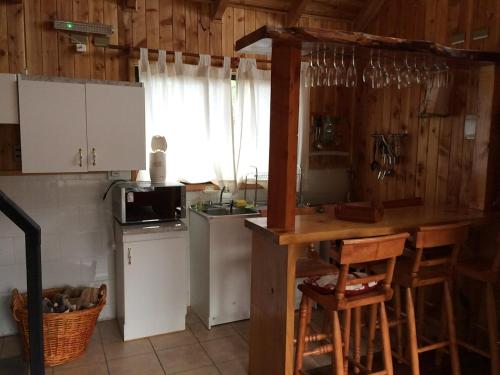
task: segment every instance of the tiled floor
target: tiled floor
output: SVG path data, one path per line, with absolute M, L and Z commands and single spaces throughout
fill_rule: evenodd
M 190 313 L 186 318 L 187 329 L 181 332 L 163 335 L 123 343 L 116 321 L 112 320 L 98 323 L 90 344 L 84 356 L 70 363 L 46 369 L 46 375 L 107 375 L 133 375 L 179 374 L 186 375 L 195 375 L 228 374 L 235 375 L 247 373 L 248 359 L 248 339 L 249 321 L 244 321 L 213 327 L 210 331 L 205 328 L 195 315 Z M 0 338 L 0 359 L 12 358 L 17 361 L 21 352 L 19 338 L 15 336 Z M 0 375 L 5 374 L 0 367 Z

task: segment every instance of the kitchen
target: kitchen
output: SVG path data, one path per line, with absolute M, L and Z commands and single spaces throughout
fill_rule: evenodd
M 498 86 L 494 69 L 482 68 L 478 75 L 469 72 L 468 62 L 452 68 L 456 85 L 450 98 L 452 115 L 419 117 L 421 87 L 374 89 L 362 82 L 364 68 L 371 63 L 391 66 L 393 54 L 376 55 L 359 47 L 354 53 L 338 40 L 327 49 L 319 42 L 311 44 L 302 59 L 303 74 L 291 82 L 306 81 L 308 66 L 319 67 L 343 60 L 347 69 L 355 61 L 358 76 L 356 88 L 300 85 L 296 131 L 282 132 L 279 145 L 269 133 L 269 117 L 273 123 L 272 65 L 286 71 L 289 61 L 284 59 L 275 64 L 269 50 L 238 52 L 238 40 L 265 25 L 272 27 L 298 26 L 332 30 L 363 31 L 371 34 L 426 40 L 460 48 L 498 51 L 498 22 L 493 3 L 484 9 L 468 4 L 417 1 L 408 6 L 399 1 L 354 2 L 342 8 L 344 2 L 274 4 L 271 11 L 252 5 L 179 1 L 97 1 L 43 2 L 29 0 L 0 2 L 0 72 L 23 75 L 2 77 L 2 89 L 0 137 L 0 188 L 42 227 L 42 288 L 83 285 L 107 288 L 106 303 L 86 354 L 80 359 L 62 366 L 47 367 L 45 373 L 85 372 L 124 373 L 129 365 L 131 373 L 238 373 L 259 363 L 251 347 L 265 347 L 262 342 L 253 343 L 246 318 L 251 317 L 250 294 L 253 229 L 263 224 L 257 211 L 242 212 L 256 204 L 278 228 L 290 229 L 291 206 L 328 212 L 331 203 L 421 197 L 427 207 L 445 204 L 489 211 L 495 198 L 481 191 L 495 179 L 495 128 L 487 122 L 495 117 Z M 185 256 L 176 259 L 181 266 L 168 273 L 184 279 L 171 293 L 171 303 L 190 306 L 185 329 L 175 328 L 176 333 L 125 342 L 116 322 L 123 302 L 121 269 L 136 258 L 134 233 L 124 234 L 121 243 L 113 216 L 112 193 L 102 199 L 109 184 L 118 179 L 148 181 L 151 140 L 155 134 L 166 137 L 166 171 L 169 181 L 186 181 L 185 212 L 177 215 L 187 230 L 156 230 L 154 242 L 181 238 Z M 25 243 L 22 233 L 5 217 L 0 215 L 1 263 L 0 358 L 18 358 L 21 348 L 10 349 L 19 341 L 10 306 L 14 287 L 26 292 Z M 147 326 L 158 312 L 147 307 L 159 301 L 157 282 L 165 283 L 168 274 L 152 270 L 169 266 L 150 259 L 147 279 L 155 284 L 134 309 Z M 380 178 L 371 169 L 372 160 L 384 164 L 384 146 L 372 134 L 402 134 L 401 161 L 388 163 L 396 172 Z M 67 31 L 79 21 L 111 25 L 114 32 L 105 36 Z M 495 227 L 488 226 L 473 238 L 492 257 L 495 253 Z M 177 83 L 171 73 L 182 63 L 183 86 L 158 88 L 162 81 Z M 276 347 L 286 348 L 286 366 L 274 373 L 290 373 L 290 336 Z M 288 164 L 272 171 L 273 151 L 286 156 Z M 235 258 L 216 257 L 226 238 Z M 414 59 L 410 53 L 409 65 L 425 66 L 426 52 Z M 310 360 L 311 367 L 328 366 L 325 356 Z M 79 131 L 78 139 L 61 131 L 69 124 Z M 297 146 L 286 149 L 284 140 L 298 135 Z M 324 256 L 326 237 L 314 244 Z M 186 101 L 176 87 L 183 87 L 192 96 Z M 294 222 L 297 229 L 310 215 L 299 216 Z M 53 20 L 67 20 L 68 24 L 57 30 Z M 474 311 L 484 317 L 484 299 Z M 481 358 L 477 363 L 489 369 L 490 360 Z M 198 298 L 207 298 L 213 303 L 192 303 Z M 292 305 L 297 309 L 300 296 L 295 293 Z M 71 160 L 62 158 L 65 149 L 72 154 Z M 22 85 L 42 86 L 39 92 Z M 395 65 L 405 65 L 404 53 Z M 250 373 L 273 373 L 255 368 Z M 216 311 L 202 313 L 215 303 Z M 225 308 L 235 315 L 222 317 Z M 290 331 L 289 307 L 285 321 Z M 489 153 L 482 148 L 491 139 Z M 52 85 L 60 90 L 43 91 Z M 244 130 L 231 136 L 231 129 Z M 204 100 L 207 91 L 213 102 Z M 219 290 L 202 290 L 217 285 Z M 40 134 L 40 122 L 47 125 Z M 200 82 L 195 76 L 209 78 Z

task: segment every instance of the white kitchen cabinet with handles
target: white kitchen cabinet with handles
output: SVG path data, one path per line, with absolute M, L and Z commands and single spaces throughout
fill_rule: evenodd
M 19 83 L 19 104 L 22 163 L 22 170 L 25 173 L 87 172 L 87 141 L 86 130 L 85 83 L 53 82 L 21 79 Z
M 117 319 L 125 341 L 172 332 L 184 330 L 187 310 L 187 265 L 188 237 L 187 227 L 180 222 L 174 222 L 151 225 L 143 225 L 121 226 L 115 222 L 116 262 L 116 287 Z
M 145 169 L 145 129 L 144 124 L 145 114 L 144 105 L 137 105 L 137 103 L 144 103 L 144 92 L 143 87 L 118 85 L 87 83 L 86 89 L 87 123 L 88 153 L 89 157 L 88 166 L 88 171 L 129 170 L 140 170 Z
M 32 79 L 22 76 L 19 82 L 19 106 L 21 137 L 22 171 L 26 173 L 50 173 L 145 169 L 145 114 L 144 92 L 142 86 L 124 83 L 103 83 L 57 79 L 48 80 L 39 78 Z
M 18 104 L 17 75 L 13 74 L 0 74 L 0 124 L 19 124 L 18 108 Z

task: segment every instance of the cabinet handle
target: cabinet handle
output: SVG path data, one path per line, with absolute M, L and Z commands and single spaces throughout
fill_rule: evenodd
M 82 167 L 83 165 L 83 153 L 82 148 L 79 148 L 79 166 Z
M 131 252 L 131 248 L 128 248 L 128 264 L 131 265 L 132 259 Z
M 94 148 L 92 148 L 93 164 L 94 167 L 96 164 L 96 149 Z

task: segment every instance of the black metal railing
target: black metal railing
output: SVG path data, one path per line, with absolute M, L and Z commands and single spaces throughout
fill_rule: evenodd
M 41 303 L 42 299 L 41 247 L 41 231 L 40 226 L 4 193 L 0 189 L 0 212 L 2 212 L 25 233 L 26 251 L 27 284 L 28 304 L 28 312 L 30 355 L 30 373 L 36 375 L 44 375 L 43 344 L 43 324 L 42 307 Z

